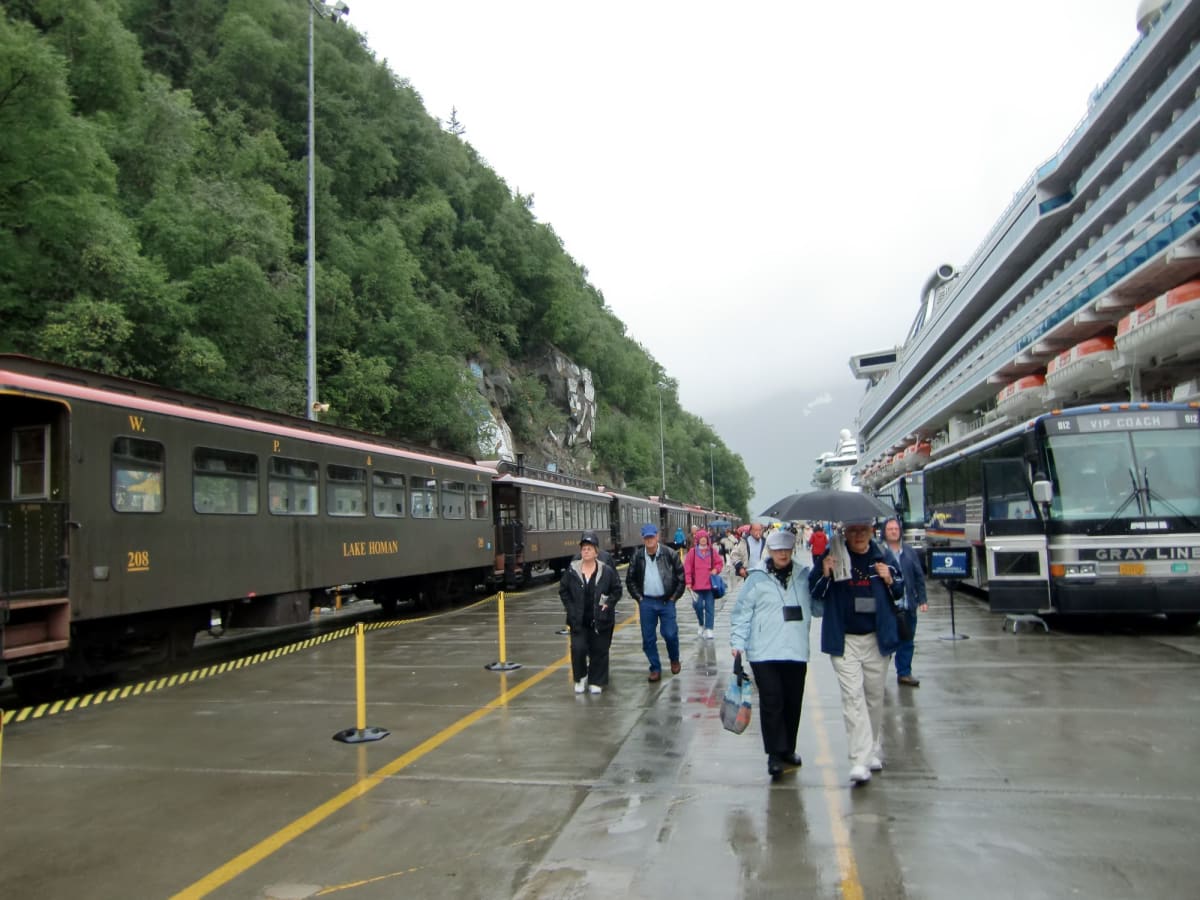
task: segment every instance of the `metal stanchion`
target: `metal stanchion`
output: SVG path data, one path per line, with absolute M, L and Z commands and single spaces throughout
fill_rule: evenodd
M 953 582 L 947 582 L 946 586 L 949 596 L 951 619 L 951 633 L 948 635 L 942 635 L 938 639 L 952 641 L 969 639 L 968 635 L 956 633 Z
M 332 736 L 334 740 L 346 743 L 359 743 L 379 740 L 391 734 L 386 729 L 366 726 L 365 673 L 365 647 L 364 626 L 359 622 L 356 627 L 355 643 L 356 657 L 356 727 L 343 730 Z
M 498 595 L 499 644 L 499 651 L 500 659 L 484 667 L 491 671 L 510 671 L 520 668 L 521 664 L 506 660 L 505 604 L 505 595 L 502 590 Z

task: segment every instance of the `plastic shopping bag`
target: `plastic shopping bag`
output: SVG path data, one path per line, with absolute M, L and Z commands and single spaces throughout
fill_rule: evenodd
M 727 730 L 736 734 L 740 734 L 745 731 L 751 720 L 753 692 L 753 685 L 743 668 L 740 654 L 735 661 L 734 670 L 722 702 L 720 714 L 723 727 Z

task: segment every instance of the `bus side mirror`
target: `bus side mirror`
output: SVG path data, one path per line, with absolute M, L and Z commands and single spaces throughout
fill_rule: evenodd
M 1048 480 L 1039 480 L 1033 482 L 1032 488 L 1034 501 L 1040 504 L 1046 504 L 1051 502 L 1053 495 L 1052 483 Z

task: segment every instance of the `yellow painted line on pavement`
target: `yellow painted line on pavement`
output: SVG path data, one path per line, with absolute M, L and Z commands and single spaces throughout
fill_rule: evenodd
M 331 816 L 382 784 L 387 779 L 403 770 L 508 703 L 571 662 L 568 654 L 547 665 L 544 669 L 475 710 L 297 819 L 173 896 L 170 900 L 197 900 L 223 886 L 312 829 Z M 619 630 L 636 621 L 636 616 L 631 616 L 613 630 Z
M 838 779 L 838 767 L 833 756 L 830 739 L 819 701 L 806 706 L 812 710 L 810 716 L 814 722 L 821 756 L 817 761 L 821 770 L 827 809 L 831 825 L 831 836 L 834 842 L 839 869 L 841 897 L 845 900 L 864 900 L 864 894 L 848 830 L 844 821 L 843 805 L 849 788 Z

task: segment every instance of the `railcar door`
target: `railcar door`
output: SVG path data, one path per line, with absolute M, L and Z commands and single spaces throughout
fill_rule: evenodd
M 65 407 L 57 403 L 18 396 L 0 397 L 0 450 L 7 476 L 0 488 L 0 645 L 6 663 L 66 648 L 68 642 L 70 614 L 67 593 L 69 563 L 66 446 L 67 417 Z
M 1049 611 L 1051 604 L 1049 592 L 1049 569 L 1046 530 L 1041 512 L 1033 499 L 1023 459 L 983 460 L 983 533 L 989 602 L 993 612 L 1032 613 Z
M 497 530 L 496 575 L 503 573 L 504 585 L 513 585 L 517 583 L 522 572 L 523 565 L 524 531 L 520 515 L 520 491 L 515 487 L 508 484 L 496 487 L 496 526 Z

